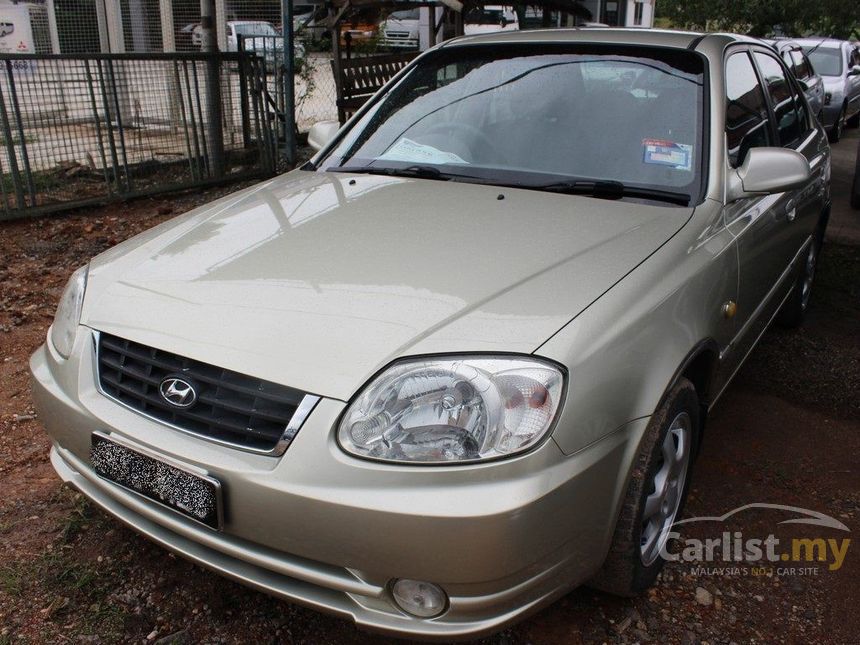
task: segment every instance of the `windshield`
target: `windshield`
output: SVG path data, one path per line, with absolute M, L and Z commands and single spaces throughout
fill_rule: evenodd
M 514 17 L 511 12 L 507 11 L 501 8 L 477 8 L 470 11 L 465 15 L 464 20 L 465 24 L 494 25 L 498 25 L 504 19 L 508 21 L 513 21 Z
M 319 165 L 322 170 L 426 167 L 484 183 L 537 187 L 559 181 L 582 180 L 621 182 L 625 185 L 684 192 L 691 201 L 701 189 L 704 60 L 689 51 L 612 45 L 501 47 L 497 46 L 443 49 L 419 60 L 407 75 L 371 108 Z
M 823 76 L 841 76 L 842 72 L 842 57 L 841 50 L 837 48 L 833 48 L 817 47 L 812 46 L 804 48 L 816 72 Z
M 243 23 L 235 25 L 235 30 L 237 34 L 248 36 L 277 36 L 278 34 L 272 25 L 267 22 L 259 22 L 255 23 Z
M 420 13 L 418 7 L 413 9 L 409 9 L 392 12 L 389 17 L 394 20 L 419 20 Z

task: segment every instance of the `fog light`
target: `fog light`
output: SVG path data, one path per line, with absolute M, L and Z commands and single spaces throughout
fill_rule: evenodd
M 392 594 L 398 606 L 406 612 L 419 618 L 429 618 L 439 615 L 444 610 L 447 603 L 446 593 L 439 587 L 431 583 L 406 579 L 399 579 L 392 586 Z

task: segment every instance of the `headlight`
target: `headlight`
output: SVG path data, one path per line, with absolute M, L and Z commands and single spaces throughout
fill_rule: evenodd
M 71 354 L 77 328 L 80 318 L 82 304 L 86 287 L 88 271 L 88 265 L 85 265 L 74 272 L 66 286 L 57 307 L 51 331 L 51 341 L 58 353 L 67 359 Z
M 411 359 L 395 363 L 367 386 L 346 410 L 338 430 L 338 440 L 344 450 L 358 456 L 384 461 L 434 463 L 470 462 L 507 456 L 527 450 L 541 440 L 552 425 L 559 407 L 565 379 L 560 369 L 548 362 L 531 358 L 483 357 L 445 357 L 434 359 Z

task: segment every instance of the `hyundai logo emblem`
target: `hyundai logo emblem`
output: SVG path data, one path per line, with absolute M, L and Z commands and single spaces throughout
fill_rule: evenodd
M 179 408 L 188 408 L 194 405 L 197 400 L 197 393 L 193 385 L 188 381 L 182 378 L 173 376 L 168 376 L 162 380 L 159 386 L 159 392 L 162 398 L 170 405 Z

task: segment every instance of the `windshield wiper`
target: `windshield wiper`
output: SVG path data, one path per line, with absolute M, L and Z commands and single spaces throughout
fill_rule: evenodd
M 469 175 L 463 175 L 445 172 L 434 166 L 424 165 L 413 165 L 403 168 L 369 166 L 339 166 L 327 169 L 333 172 L 338 172 L 362 174 L 371 174 L 400 177 L 413 177 L 427 179 L 447 181 L 455 177 L 469 177 Z
M 586 195 L 603 199 L 621 199 L 625 197 L 635 197 L 666 202 L 686 206 L 690 204 L 690 195 L 683 193 L 656 189 L 627 186 L 618 181 L 606 180 L 572 180 L 542 184 L 518 184 L 517 187 L 527 189 L 578 195 Z

